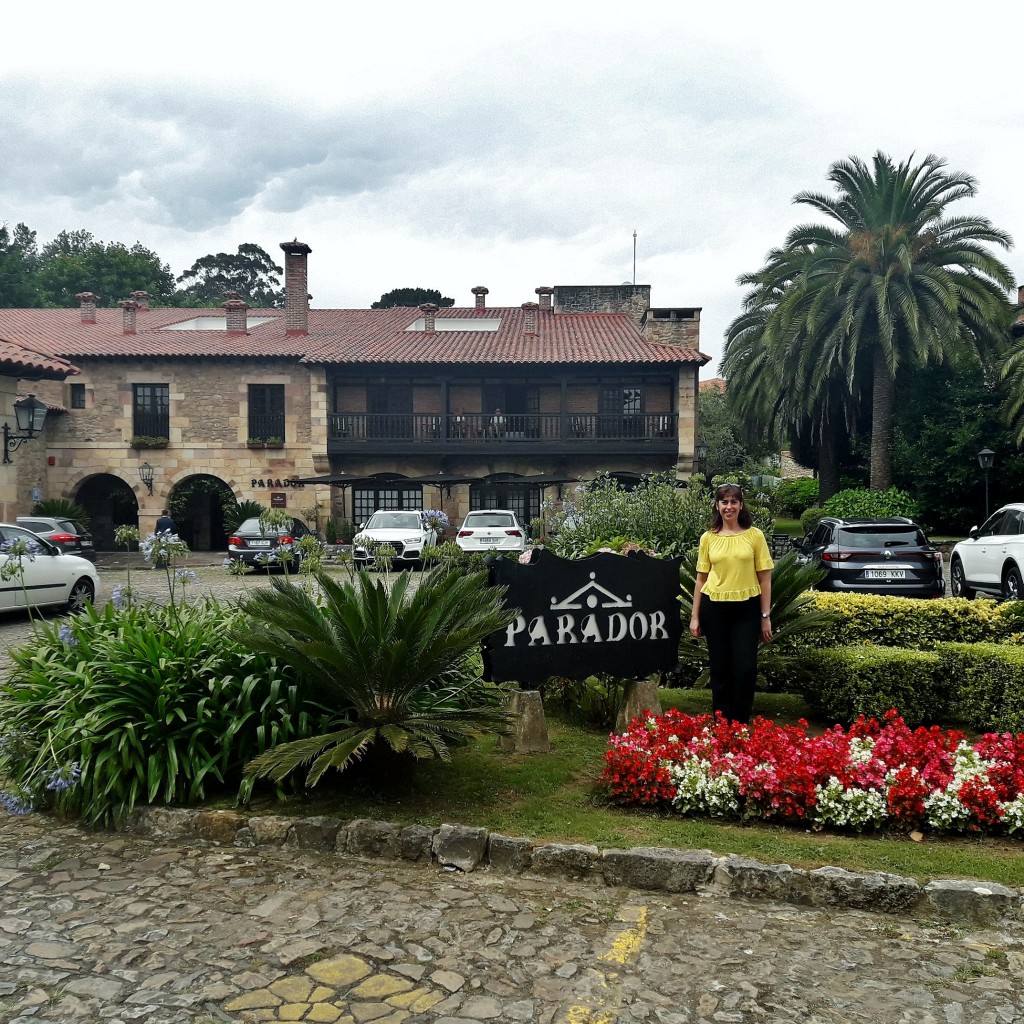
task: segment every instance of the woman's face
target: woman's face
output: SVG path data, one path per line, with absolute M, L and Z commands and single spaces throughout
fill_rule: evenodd
M 725 523 L 736 523 L 739 511 L 743 508 L 742 499 L 734 493 L 727 492 L 716 500 L 716 506 Z

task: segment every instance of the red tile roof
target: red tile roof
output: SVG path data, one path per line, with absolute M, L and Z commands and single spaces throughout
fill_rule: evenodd
M 0 372 L 13 377 L 26 378 L 53 379 L 62 380 L 67 376 L 79 372 L 77 367 L 62 359 L 48 356 L 6 339 L 0 336 Z
M 721 377 L 716 377 L 699 382 L 699 390 L 702 392 L 706 391 L 709 392 L 713 391 L 723 393 L 727 392 L 727 381 Z
M 96 309 L 96 324 L 82 324 L 80 309 L 0 309 L 0 335 L 54 356 L 132 358 L 157 357 L 193 357 L 300 358 L 308 362 L 334 364 L 375 362 L 453 364 L 608 363 L 629 362 L 702 365 L 711 358 L 695 350 L 648 341 L 626 314 L 558 314 L 536 311 L 537 335 L 524 335 L 525 312 L 520 308 L 442 308 L 436 318 L 501 320 L 499 330 L 422 332 L 405 329 L 423 316 L 419 308 L 397 307 L 383 310 L 310 309 L 308 336 L 286 336 L 284 309 L 248 310 L 249 319 L 269 317 L 271 322 L 249 328 L 249 334 L 240 335 L 218 330 L 160 330 L 168 325 L 206 316 L 224 318 L 222 309 L 139 309 L 135 335 L 124 335 L 121 309 Z

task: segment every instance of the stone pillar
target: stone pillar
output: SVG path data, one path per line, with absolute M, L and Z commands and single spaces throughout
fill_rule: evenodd
M 626 681 L 625 686 L 625 699 L 617 717 L 615 725 L 615 732 L 619 734 L 623 733 L 631 720 L 647 712 L 657 716 L 662 713 L 657 681 L 652 679 Z
M 508 706 L 511 717 L 508 734 L 499 736 L 499 749 L 508 753 L 523 753 L 548 752 L 550 748 L 546 723 L 540 691 L 524 691 L 518 690 L 511 693 Z

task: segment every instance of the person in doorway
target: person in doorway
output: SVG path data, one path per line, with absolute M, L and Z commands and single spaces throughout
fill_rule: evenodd
M 164 533 L 177 534 L 177 527 L 175 521 L 169 514 L 167 509 L 165 508 L 158 519 L 155 526 L 155 533 L 160 534 Z
M 496 408 L 490 420 L 489 427 L 489 433 L 494 437 L 500 437 L 504 435 L 505 431 L 505 418 L 500 408 Z
M 454 414 L 452 422 L 452 436 L 461 439 L 467 437 L 468 433 L 468 429 L 466 417 L 462 406 L 456 408 Z
M 773 562 L 763 533 L 754 526 L 739 484 L 723 483 L 716 488 L 711 526 L 700 538 L 690 631 L 693 637 L 706 637 L 709 657 L 713 712 L 735 722 L 748 723 L 752 711 L 757 673 L 758 645 L 772 639 L 771 608 L 771 586 Z

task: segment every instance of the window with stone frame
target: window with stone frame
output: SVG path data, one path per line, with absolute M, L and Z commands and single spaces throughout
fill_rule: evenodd
M 285 442 L 285 384 L 249 384 L 248 389 L 248 435 L 249 440 Z
M 169 439 L 169 385 L 164 383 L 133 384 L 133 436 Z
M 71 383 L 69 387 L 70 393 L 70 407 L 73 409 L 86 409 L 86 392 L 84 383 Z

